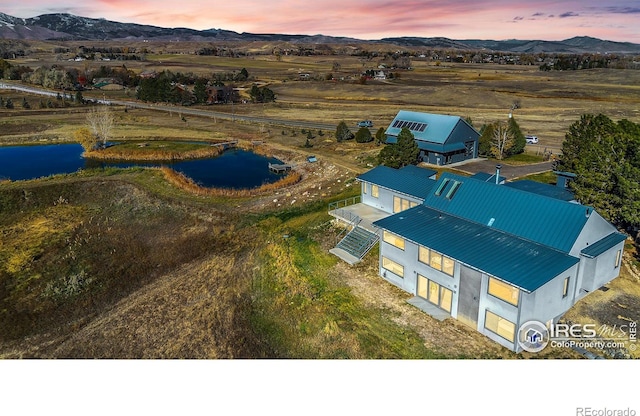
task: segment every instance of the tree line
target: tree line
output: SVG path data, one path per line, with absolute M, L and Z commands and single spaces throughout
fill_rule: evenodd
M 625 119 L 615 122 L 605 115 L 584 114 L 579 120 L 572 124 L 565 136 L 557 166 L 557 170 L 575 173 L 576 177 L 569 185 L 579 202 L 592 206 L 605 218 L 621 228 L 635 234 L 637 239 L 640 226 L 640 125 Z

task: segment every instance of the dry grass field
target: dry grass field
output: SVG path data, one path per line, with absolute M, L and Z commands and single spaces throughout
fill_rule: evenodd
M 440 323 L 406 304 L 407 295 L 378 278 L 376 252 L 355 268 L 347 266 L 328 253 L 338 233 L 326 212 L 328 202 L 356 195 L 353 176 L 369 168 L 380 148 L 374 144 L 337 143 L 331 131 L 312 131 L 311 148 L 302 147 L 308 135 L 300 129 L 276 123 L 259 124 L 185 115 L 181 106 L 170 113 L 114 106 L 114 141 L 181 141 L 260 140 L 279 158 L 299 164 L 302 181 L 261 195 L 224 197 L 213 193 L 195 194 L 168 181 L 161 171 L 141 169 L 90 171 L 38 180 L 0 183 L 0 358 L 37 357 L 204 358 L 532 358 L 513 354 L 451 319 Z M 538 135 L 540 144 L 527 150 L 535 154 L 545 148 L 559 149 L 567 128 L 584 113 L 602 113 L 615 120 L 626 118 L 640 123 L 640 71 L 618 70 L 543 72 L 532 66 L 450 64 L 414 59 L 412 71 L 400 71 L 394 80 L 359 82 L 360 72 L 377 67 L 379 61 L 350 56 L 288 56 L 258 55 L 240 58 L 199 56 L 187 52 L 203 45 L 155 44 L 144 61 L 127 61 L 125 66 L 137 72 L 148 69 L 209 74 L 247 69 L 251 77 L 245 88 L 256 82 L 267 85 L 278 95 L 276 103 L 200 106 L 204 110 L 337 125 L 342 119 L 354 128 L 361 119 L 373 120 L 375 128 L 386 127 L 400 108 L 470 117 L 475 126 L 506 118 L 515 100 L 521 105 L 513 113 L 525 133 Z M 33 109 L 0 109 L 0 145 L 73 141 L 73 131 L 86 125 L 87 107 L 36 109 L 40 97 L 0 89 L 0 97 L 19 103 L 26 97 Z M 610 285 L 610 290 L 587 297 L 567 316 L 576 322 L 592 319 L 611 324 L 638 316 L 637 258 L 632 245 L 625 257 L 624 274 Z M 83 70 L 122 62 L 69 62 L 66 56 L 53 56 L 43 43 L 41 52 L 14 63 L 33 66 L 58 64 Z M 85 91 L 85 98 L 132 99 L 132 91 Z M 579 358 L 579 354 L 567 349 L 546 349 L 538 358 Z M 246 47 L 261 52 L 274 45 L 254 44 Z M 319 163 L 303 164 L 308 154 L 318 155 Z M 312 80 L 299 81 L 298 73 L 310 73 Z M 324 80 L 330 72 L 337 81 Z
M 382 58 L 365 59 L 357 56 L 339 55 L 301 56 L 288 55 L 279 57 L 266 54 L 238 58 L 194 55 L 193 51 L 207 44 L 187 43 L 179 45 L 167 44 L 134 44 L 130 46 L 150 48 L 154 53 L 147 54 L 144 61 L 126 61 L 124 65 L 136 72 L 152 69 L 158 71 L 166 70 L 208 76 L 247 69 L 250 75 L 249 82 L 237 86 L 248 88 L 254 81 L 267 85 L 277 94 L 277 102 L 265 105 L 214 106 L 214 110 L 266 116 L 280 119 L 312 121 L 336 125 L 341 119 L 353 126 L 361 119 L 373 119 L 375 128 L 386 127 L 400 109 L 431 112 L 469 117 L 478 129 L 485 123 L 506 119 L 513 103 L 517 101 L 521 106 L 513 112 L 525 134 L 536 134 L 541 142 L 532 151 L 548 147 L 558 150 L 569 126 L 586 113 L 602 113 L 615 120 L 626 118 L 636 122 L 640 121 L 640 71 L 604 69 L 542 72 L 537 66 L 451 63 L 435 62 L 428 58 L 413 58 L 411 70 L 392 71 L 399 77 L 390 80 L 359 82 L 360 74 L 366 69 L 376 69 Z M 102 65 L 121 66 L 120 62 L 65 61 L 66 56 L 56 56 L 42 52 L 15 63 L 33 66 L 57 64 L 82 70 L 95 69 Z M 101 91 L 94 94 L 97 98 L 131 98 L 133 94 L 120 91 Z M 243 45 L 242 50 L 263 53 L 277 46 L 272 44 Z M 299 73 L 309 73 L 310 80 L 300 81 Z M 325 80 L 327 74 L 332 74 L 335 81 Z

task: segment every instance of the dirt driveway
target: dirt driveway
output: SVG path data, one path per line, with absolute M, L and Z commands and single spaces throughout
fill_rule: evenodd
M 501 163 L 500 175 L 504 177 L 509 181 L 528 175 L 552 170 L 552 162 L 550 161 L 540 163 L 524 165 L 510 165 L 506 163 Z M 457 164 L 449 165 L 449 167 L 471 174 L 474 174 L 480 172 L 484 172 L 493 174 L 496 170 L 496 165 L 498 164 L 495 160 L 479 159 L 479 160 Z

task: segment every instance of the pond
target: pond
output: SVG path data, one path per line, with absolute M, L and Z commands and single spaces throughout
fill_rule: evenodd
M 269 158 L 249 151 L 237 149 L 228 150 L 219 156 L 212 158 L 171 162 L 165 161 L 152 162 L 118 161 L 107 161 L 82 158 L 83 148 L 78 144 L 59 144 L 57 145 L 16 146 L 0 147 L 0 179 L 22 180 L 33 179 L 50 175 L 76 172 L 80 169 L 112 167 L 133 167 L 137 166 L 148 167 L 166 166 L 182 173 L 193 180 L 201 186 L 220 188 L 247 189 L 257 187 L 265 183 L 272 183 L 283 177 L 271 172 L 268 167 L 268 163 L 283 163 L 275 158 Z

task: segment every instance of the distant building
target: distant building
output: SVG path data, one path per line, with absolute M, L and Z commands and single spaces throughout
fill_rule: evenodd
M 455 318 L 513 351 L 519 352 L 523 349 L 518 342 L 518 329 L 527 321 L 538 321 L 547 326 L 556 323 L 577 301 L 619 276 L 626 235 L 619 232 L 592 208 L 573 201 L 564 188 L 527 181 L 503 182 L 499 174 L 466 177 L 444 172 L 436 181 L 433 171 L 412 166 L 398 170 L 379 166 L 357 177 L 362 189 L 359 203 L 347 206 L 334 202 L 329 214 L 349 224 L 352 229 L 332 252 L 350 263 L 358 262 L 369 247 L 380 241 L 379 258 L 379 274 L 387 281 L 414 296 L 409 302 L 437 319 Z
M 479 157 L 478 156 L 478 142 L 480 135 L 472 126 L 463 119 L 457 116 L 441 115 L 400 110 L 385 132 L 387 143 L 396 143 L 398 135 L 403 128 L 408 128 L 414 136 L 420 150 L 419 159 L 424 162 L 436 165 L 445 165 Z
M 93 88 L 104 90 L 121 90 L 125 87 L 120 83 L 120 81 L 114 78 L 98 78 L 93 80 Z

